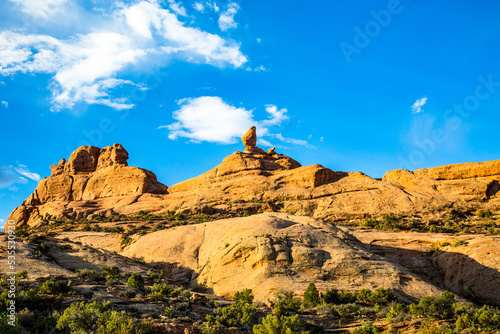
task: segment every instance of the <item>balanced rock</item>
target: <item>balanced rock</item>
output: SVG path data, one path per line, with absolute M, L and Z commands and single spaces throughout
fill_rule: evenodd
M 251 149 L 256 147 L 257 139 L 256 128 L 257 127 L 253 126 L 242 136 L 243 145 L 244 144 L 246 149 Z

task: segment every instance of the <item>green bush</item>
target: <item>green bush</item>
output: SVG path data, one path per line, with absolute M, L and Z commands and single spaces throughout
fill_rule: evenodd
M 154 284 L 151 289 L 151 291 L 148 295 L 149 298 L 151 298 L 156 301 L 161 301 L 168 297 L 169 296 L 171 296 L 174 290 L 175 289 L 171 286 L 165 283 L 154 283 Z
M 55 279 L 54 278 L 50 278 L 41 285 L 39 291 L 40 294 L 52 294 L 66 292 L 66 285 L 65 287 L 62 283 L 55 281 Z
M 126 285 L 140 290 L 144 289 L 144 281 L 143 277 L 140 274 L 134 273 L 133 272 L 127 281 Z
M 479 210 L 476 214 L 477 217 L 480 218 L 491 218 L 493 216 L 492 212 L 488 209 L 486 210 Z
M 252 290 L 247 288 L 248 289 L 243 289 L 245 290 L 235 292 L 233 299 L 233 300 L 238 301 L 239 301 L 250 304 L 253 303 L 254 296 Z
M 83 269 L 79 269 L 76 271 L 76 275 L 79 279 L 80 278 L 87 280 L 95 280 L 98 276 L 99 278 L 99 274 L 97 274 L 95 270 Z
M 500 330 L 500 310 L 497 309 L 490 306 L 485 305 L 479 309 L 475 309 L 472 313 L 470 310 L 466 311 L 459 315 L 459 316 L 455 323 L 456 330 L 464 330 L 468 328 L 475 329 L 479 331 L 486 332 L 494 332 Z
M 120 277 L 120 269 L 116 266 L 110 266 L 104 265 L 102 268 L 102 270 L 104 274 L 107 281 L 108 282 L 118 282 Z
M 361 308 L 357 305 L 353 303 L 350 303 L 346 304 L 334 305 L 334 310 L 337 316 L 344 318 L 351 317 L 356 315 L 360 309 Z
M 120 226 L 114 226 L 116 227 L 112 227 L 110 230 L 111 233 L 122 233 L 124 232 L 124 228 Z
M 379 287 L 381 288 L 377 288 L 374 292 L 372 292 L 370 296 L 369 301 L 372 305 L 378 304 L 379 305 L 386 305 L 396 300 L 397 299 L 391 289 L 386 289 L 382 287 Z
M 134 334 L 144 333 L 142 326 L 135 325 L 132 317 L 124 312 L 120 312 L 110 309 L 110 304 L 97 302 L 89 303 L 83 301 L 79 303 L 73 304 L 67 308 L 57 322 L 57 330 L 65 330 L 69 329 L 72 333 L 94 333 L 105 334 L 109 333 L 126 334 Z
M 377 334 L 381 332 L 371 323 L 366 321 L 364 321 L 361 326 L 357 327 L 356 327 L 352 333 L 355 334 Z
M 285 316 L 269 315 L 262 319 L 262 324 L 254 325 L 253 330 L 253 334 L 300 334 L 300 333 L 304 334 L 309 333 L 301 331 L 301 325 L 297 315 L 289 316 Z
M 275 294 L 273 299 L 271 303 L 273 307 L 275 314 L 279 316 L 291 313 L 297 313 L 300 309 L 302 303 L 300 298 L 294 297 L 294 290 L 278 290 Z
M 325 292 L 321 294 L 321 302 L 325 304 L 339 304 L 341 303 L 341 299 L 340 294 L 336 288 L 331 288 L 333 289 L 326 288 Z
M 241 327 L 245 325 L 251 325 L 255 323 L 256 319 L 256 308 L 254 305 L 244 302 L 240 301 L 236 303 L 226 307 L 216 309 L 214 313 L 217 315 L 216 320 L 218 324 L 228 327 Z
M 453 307 L 456 300 L 454 294 L 448 291 L 445 291 L 438 297 L 427 296 L 421 299 L 418 304 L 414 304 L 410 305 L 410 313 L 413 315 L 420 316 L 428 318 L 443 319 L 452 319 L 454 315 L 454 309 Z
M 314 283 L 310 282 L 308 286 L 308 287 L 304 293 L 303 297 L 304 299 L 303 303 L 305 308 L 313 308 L 320 304 L 320 296 L 318 291 Z

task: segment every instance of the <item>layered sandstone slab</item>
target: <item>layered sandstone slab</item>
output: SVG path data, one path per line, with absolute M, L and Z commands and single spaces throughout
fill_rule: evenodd
M 266 301 L 276 290 L 286 288 L 302 293 L 310 282 L 314 282 L 320 290 L 334 286 L 340 289 L 355 290 L 366 288 L 388 287 L 394 289 L 403 298 L 410 296 L 415 298 L 440 293 L 438 289 L 407 272 L 402 268 L 366 251 L 356 239 L 332 225 L 309 217 L 301 217 L 284 214 L 273 213 L 241 218 L 227 219 L 208 223 L 188 226 L 180 226 L 172 229 L 159 231 L 145 235 L 123 251 L 122 255 L 143 259 L 147 262 L 161 262 L 176 263 L 195 272 L 197 281 L 211 286 L 216 294 L 230 296 L 243 287 L 253 289 L 257 300 Z

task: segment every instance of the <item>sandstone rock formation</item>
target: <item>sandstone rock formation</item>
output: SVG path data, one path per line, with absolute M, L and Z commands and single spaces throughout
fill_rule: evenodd
M 358 290 L 362 288 L 374 288 L 382 286 L 393 288 L 401 298 L 408 300 L 408 296 L 416 298 L 439 293 L 438 289 L 407 272 L 402 268 L 366 251 L 356 239 L 332 225 L 312 218 L 273 213 L 243 218 L 235 218 L 188 226 L 180 226 L 172 229 L 154 232 L 141 238 L 122 252 L 124 256 L 141 258 L 148 262 L 163 262 L 176 263 L 195 272 L 197 281 L 211 286 L 216 294 L 230 296 L 243 287 L 253 289 L 256 299 L 263 302 L 270 298 L 276 290 L 286 288 L 302 293 L 312 280 L 320 290 L 334 286 L 344 290 Z
M 452 213 L 472 213 L 479 209 L 489 209 L 494 212 L 500 212 L 499 181 L 500 161 L 446 166 L 415 171 L 397 170 L 388 172 L 382 180 L 374 179 L 360 172 L 352 173 L 333 171 L 320 165 L 302 166 L 295 160 L 272 149 L 266 152 L 256 146 L 256 128 L 251 128 L 242 138 L 245 148 L 244 152 L 236 152 L 225 158 L 221 164 L 201 175 L 174 185 L 168 188 L 157 181 L 153 173 L 139 168 L 126 166 L 128 153 L 119 145 L 102 149 L 91 147 L 82 147 L 75 151 L 67 162 L 63 160 L 52 168 L 52 176 L 41 181 L 33 194 L 12 215 L 21 224 L 28 222 L 33 225 L 48 213 L 55 218 L 87 217 L 96 215 L 129 214 L 143 210 L 161 214 L 169 210 L 194 212 L 217 211 L 221 212 L 268 211 L 290 212 L 332 221 L 338 221 L 379 216 L 389 213 L 412 217 L 439 218 Z
M 132 195 L 138 195 L 149 193 L 166 194 L 168 187 L 157 181 L 155 174 L 147 170 L 128 166 L 128 153 L 119 143 L 114 145 L 101 149 L 91 146 L 83 146 L 73 152 L 67 162 L 63 159 L 56 165 L 51 166 L 51 176 L 40 181 L 33 194 L 28 197 L 20 207 L 16 208 L 9 218 L 14 220 L 21 224 L 38 219 L 45 214 L 58 214 L 49 209 L 41 213 L 38 208 L 46 204 L 52 205 L 56 204 L 66 210 L 66 206 L 73 202 L 92 200 L 103 198 Z

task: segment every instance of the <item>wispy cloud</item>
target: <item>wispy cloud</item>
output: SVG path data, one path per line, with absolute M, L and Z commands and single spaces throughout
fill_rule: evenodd
M 229 144 L 236 143 L 241 137 L 250 127 L 255 125 L 262 143 L 266 146 L 273 146 L 268 141 L 262 138 L 267 136 L 275 138 L 283 142 L 299 145 L 308 145 L 306 141 L 283 137 L 281 133 L 277 134 L 271 134 L 271 128 L 279 126 L 285 121 L 288 120 L 287 109 L 271 105 L 266 106 L 267 119 L 261 120 L 254 119 L 253 110 L 248 110 L 242 107 L 236 107 L 227 103 L 217 96 L 203 96 L 201 97 L 184 99 L 179 101 L 180 109 L 173 112 L 172 117 L 177 121 L 168 125 L 160 126 L 159 129 L 168 129 L 168 139 L 174 140 L 178 138 L 188 138 L 190 141 L 199 143 L 204 141 L 225 144 Z
M 412 114 L 419 113 L 423 112 L 422 108 L 426 103 L 428 98 L 426 97 L 424 97 L 420 99 L 417 99 L 411 107 L 412 111 Z
M 18 73 L 47 73 L 52 75 L 52 80 L 49 86 L 52 92 L 53 111 L 72 107 L 77 103 L 100 104 L 119 109 L 130 108 L 134 106 L 128 98 L 112 96 L 111 92 L 116 88 L 123 85 L 135 85 L 135 83 L 121 78 L 131 67 L 138 73 L 143 68 L 149 68 L 151 63 L 164 64 L 170 59 L 177 59 L 188 62 L 203 63 L 219 67 L 231 66 L 236 68 L 240 67 L 247 62 L 247 58 L 240 50 L 240 45 L 236 42 L 188 25 L 180 21 L 178 16 L 185 16 L 185 9 L 179 2 L 168 0 L 169 9 L 162 8 L 156 0 L 144 0 L 112 9 L 104 15 L 87 20 L 86 32 L 60 37 L 64 32 L 58 31 L 56 36 L 24 32 L 18 29 L 0 31 L 0 75 L 8 76 Z M 45 12 L 47 16 L 55 10 L 64 10 L 64 1 L 51 0 Z M 97 13 L 79 13 L 86 18 Z M 19 4 L 23 1 L 11 0 Z M 40 1 L 30 0 L 28 3 Z
M 23 13 L 25 13 L 35 18 L 42 19 L 47 19 L 52 16 L 61 12 L 66 4 L 68 0 L 42 0 L 44 1 L 36 0 L 8 0 L 17 5 Z
M 8 101 L 2 100 L 0 103 L 6 108 L 10 107 L 9 106 L 9 105 Z
M 17 183 L 24 184 L 28 182 L 28 179 L 38 182 L 41 178 L 39 174 L 30 171 L 27 166 L 21 164 L 17 167 L 11 166 L 0 166 L 0 188 L 8 188 Z
M 230 3 L 227 8 L 226 11 L 221 14 L 218 21 L 219 26 L 222 31 L 226 31 L 233 28 L 236 28 L 238 24 L 237 23 L 234 19 L 234 18 L 240 7 L 237 3 Z
M 193 8 L 197 11 L 203 13 L 205 9 L 205 7 L 202 3 L 198 2 L 196 2 L 193 4 Z
M 283 137 L 281 133 L 276 134 L 270 135 L 285 143 L 304 146 L 312 147 L 314 146 L 309 145 L 307 141 L 298 139 L 290 138 Z
M 183 3 L 179 3 L 173 0 L 169 0 L 168 2 L 169 4 L 169 8 L 176 14 L 182 16 L 187 16 L 186 10 L 182 4 Z

